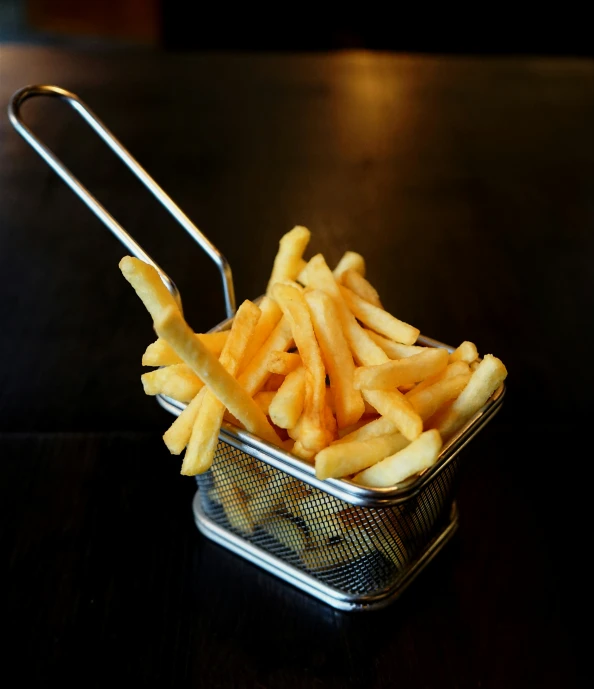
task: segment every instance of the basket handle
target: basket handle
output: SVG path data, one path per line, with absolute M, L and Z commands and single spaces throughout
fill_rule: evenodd
M 108 146 L 202 248 L 218 267 L 222 281 L 227 317 L 233 317 L 236 308 L 232 273 L 228 261 L 143 168 L 139 164 L 96 116 L 77 95 L 56 86 L 46 85 L 34 85 L 22 88 L 13 94 L 8 105 L 8 116 L 14 128 L 25 140 L 134 256 L 153 266 L 159 273 L 164 283 L 175 298 L 181 308 L 181 301 L 178 289 L 171 279 L 67 168 L 52 151 L 43 144 L 22 121 L 20 110 L 23 103 L 28 99 L 39 96 L 57 97 L 67 102 L 90 126 Z

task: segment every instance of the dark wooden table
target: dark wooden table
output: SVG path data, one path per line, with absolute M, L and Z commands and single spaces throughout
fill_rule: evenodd
M 3 110 L 12 92 L 27 83 L 55 83 L 80 94 L 225 254 L 233 266 L 238 298 L 256 297 L 264 289 L 279 236 L 299 222 L 313 230 L 312 250 L 335 262 L 346 248 L 361 251 L 386 307 L 428 334 L 454 345 L 468 338 L 502 358 L 510 370 L 504 410 L 467 449 L 458 500 L 462 524 L 454 540 L 393 606 L 377 613 L 337 613 L 201 538 L 192 521 L 193 480 L 179 477 L 179 460 L 168 455 L 160 439 L 172 419 L 142 392 L 140 355 L 152 335 L 150 320 L 116 268 L 124 250 L 0 117 L 0 524 L 2 569 L 3 675 L 19 678 L 11 686 L 47 686 L 62 683 L 101 688 L 120 679 L 132 686 L 244 688 L 374 687 L 511 689 L 584 687 L 588 676 L 590 603 L 591 493 L 586 475 L 592 458 L 594 263 L 594 65 L 590 61 L 526 58 L 450 59 L 358 54 L 314 56 L 234 55 L 165 55 L 146 52 L 96 53 L 4 46 L 0 47 L 0 100 Z M 191 325 L 198 331 L 222 320 L 223 304 L 216 271 L 206 258 L 66 107 L 57 102 L 26 105 L 26 118 L 179 284 Z

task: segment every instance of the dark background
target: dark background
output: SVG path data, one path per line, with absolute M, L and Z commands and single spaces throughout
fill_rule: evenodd
M 257 3 L 190 3 L 182 0 L 0 0 L 0 38 L 58 43 L 77 41 L 112 42 L 151 46 L 176 51 L 234 50 L 251 51 L 327 51 L 356 49 L 437 54 L 514 54 L 588 56 L 594 54 L 594 46 L 586 3 L 566 2 L 546 8 L 539 4 L 526 2 L 486 4 L 461 8 L 453 4 L 421 7 L 408 3 L 372 2 L 345 4 L 303 2 L 292 4 L 263 6 Z
M 301 6 L 277 10 L 272 34 L 261 21 L 222 9 L 193 25 L 174 3 L 164 15 L 155 3 L 68 3 L 0 3 L 0 542 L 2 622 L 9 635 L 1 650 L 3 672 L 28 686 L 105 686 L 120 679 L 132 686 L 298 689 L 306 688 L 581 689 L 591 682 L 590 637 L 581 630 L 591 621 L 591 491 L 588 479 L 591 450 L 594 314 L 594 74 L 582 16 L 567 4 L 522 24 L 519 9 L 483 8 L 471 16 L 471 29 L 430 16 L 431 22 L 373 20 L 371 5 L 351 17 L 342 9 L 330 22 Z M 29 83 L 54 83 L 78 93 L 231 261 L 239 300 L 263 292 L 280 235 L 299 222 L 313 231 L 310 253 L 323 252 L 332 265 L 347 248 L 365 254 L 369 274 L 387 308 L 428 334 L 455 345 L 467 338 L 500 357 L 510 370 L 504 409 L 465 451 L 459 493 L 460 529 L 451 543 L 393 606 L 382 612 L 359 615 L 334 612 L 200 537 L 192 521 L 193 481 L 179 476 L 179 461 L 168 454 L 160 438 L 172 418 L 142 393 L 140 355 L 153 336 L 149 318 L 116 267 L 124 250 L 10 127 L 4 109 L 13 91 Z M 79 120 L 59 102 L 30 102 L 24 118 L 168 272 L 180 287 L 189 321 L 196 330 L 208 329 L 225 315 L 214 267 Z

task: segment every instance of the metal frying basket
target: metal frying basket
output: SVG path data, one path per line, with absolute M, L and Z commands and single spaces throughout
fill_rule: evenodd
M 198 489 L 192 505 L 197 526 L 205 536 L 299 588 L 340 610 L 381 608 L 394 600 L 445 544 L 457 529 L 456 488 L 461 450 L 484 426 L 501 407 L 505 390 L 503 383 L 481 410 L 444 445 L 436 465 L 391 488 L 365 488 L 345 479 L 318 480 L 313 466 L 233 425 L 223 423 L 212 468 L 197 478 Z M 35 96 L 58 97 L 72 106 L 215 262 L 221 275 L 228 319 L 214 328 L 213 332 L 229 328 L 236 308 L 231 270 L 225 258 L 124 148 L 78 96 L 55 86 L 28 86 L 14 93 L 8 108 L 10 121 L 21 135 L 115 235 L 134 256 L 154 266 L 181 307 L 179 292 L 168 276 L 42 142 L 24 125 L 19 112 L 24 101 Z M 156 397 L 162 407 L 178 416 L 186 405 L 164 396 Z M 422 335 L 418 342 L 424 346 L 452 348 Z

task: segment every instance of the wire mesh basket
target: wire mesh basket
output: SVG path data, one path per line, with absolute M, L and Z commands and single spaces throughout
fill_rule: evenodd
M 212 468 L 197 478 L 198 489 L 192 505 L 196 524 L 205 536 L 290 583 L 340 610 L 381 608 L 395 599 L 450 538 L 457 528 L 456 486 L 459 473 L 460 451 L 484 426 L 501 407 L 505 390 L 503 383 L 481 410 L 444 445 L 436 465 L 392 488 L 365 488 L 346 479 L 318 480 L 312 465 L 226 422 L 222 426 Z M 14 93 L 9 105 L 9 118 L 18 132 L 135 256 L 154 266 L 181 307 L 179 292 L 171 279 L 22 121 L 20 107 L 27 99 L 38 96 L 58 97 L 72 106 L 215 262 L 220 271 L 228 319 L 212 330 L 229 329 L 236 308 L 230 264 L 135 160 L 84 103 L 76 95 L 55 86 L 31 86 Z M 163 408 L 178 416 L 186 405 L 161 395 L 157 399 Z M 452 348 L 422 335 L 417 343 L 426 346 Z

